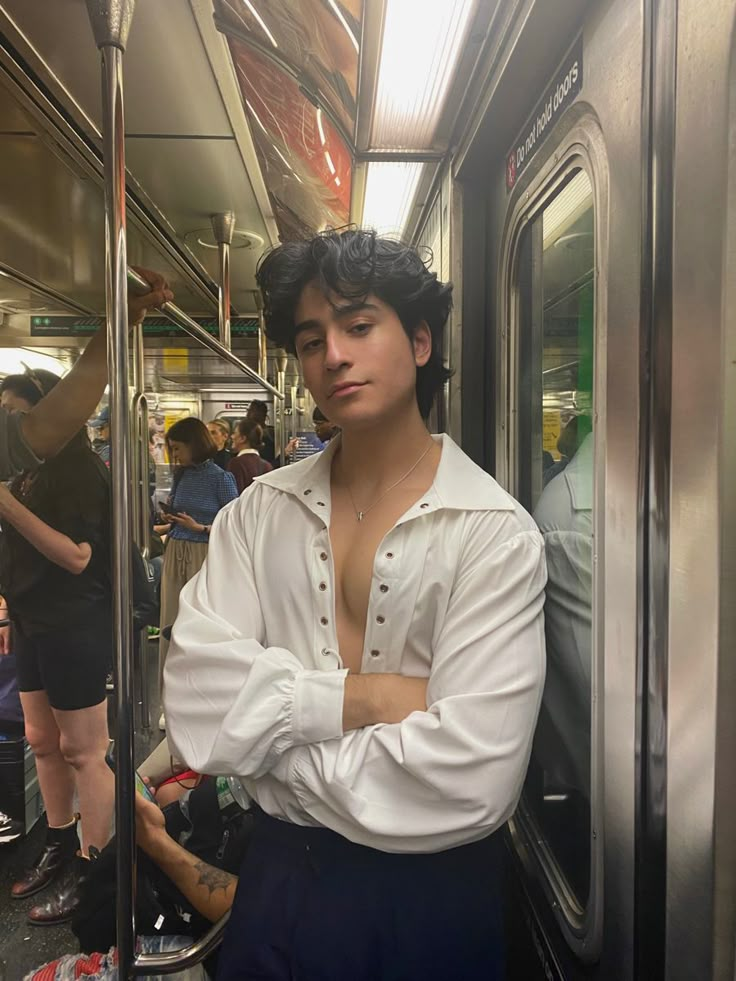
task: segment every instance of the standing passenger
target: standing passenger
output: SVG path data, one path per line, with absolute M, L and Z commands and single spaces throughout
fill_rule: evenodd
M 229 471 L 235 476 L 239 493 L 241 493 L 251 485 L 255 477 L 260 476 L 273 470 L 272 466 L 260 457 L 260 453 L 263 443 L 263 431 L 260 425 L 246 419 L 240 420 L 233 437 L 233 446 L 237 453 L 228 466 Z
M 229 448 L 230 436 L 230 429 L 228 424 L 222 420 L 213 420 L 207 424 L 207 429 L 216 447 L 216 452 L 213 457 L 213 461 L 224 470 L 227 470 L 229 464 L 233 457 Z
M 171 426 L 166 435 L 170 459 L 177 465 L 166 515 L 172 526 L 166 545 L 161 581 L 161 627 L 172 625 L 177 615 L 180 590 L 200 569 L 207 555 L 210 531 L 213 520 L 222 507 L 237 497 L 237 488 L 234 476 L 224 471 L 212 461 L 217 449 L 207 429 L 200 419 L 191 417 L 180 420 Z M 159 675 L 162 682 L 169 641 L 162 633 L 159 642 Z M 159 729 L 165 729 L 165 718 L 162 712 L 159 722 Z
M 109 569 L 110 556 L 109 473 L 91 447 L 84 427 L 59 454 L 34 471 L 16 478 L 10 490 L 0 486 L 0 515 L 3 526 L 0 569 L 13 627 L 13 644 L 27 740 L 35 756 L 40 788 L 49 824 L 45 845 L 35 862 L 12 887 L 12 898 L 25 899 L 55 881 L 55 892 L 28 913 L 29 922 L 40 925 L 60 923 L 70 919 L 79 901 L 79 888 L 90 846 L 101 849 L 110 837 L 115 781 L 104 760 L 108 742 L 105 678 L 112 651 L 112 602 Z M 3 408 L 27 411 L 60 380 L 49 372 L 37 371 L 24 376 L 8 376 L 0 387 Z M 82 856 L 76 856 L 79 845 L 74 808 L 76 789 L 82 821 Z M 29 382 L 38 387 L 24 390 L 22 386 Z
M 16 413 L 0 408 L 0 480 L 5 480 L 22 471 L 37 467 L 42 461 L 55 455 L 79 430 L 99 402 L 107 380 L 106 330 L 103 326 L 90 340 L 83 353 L 69 373 L 42 399 L 27 413 Z M 164 279 L 159 274 L 138 267 L 138 271 L 151 287 L 151 292 L 139 297 L 130 296 L 128 300 L 129 321 L 131 325 L 143 320 L 148 307 L 160 305 L 174 298 Z
M 215 521 L 208 565 L 183 589 L 167 667 L 165 700 L 170 741 L 176 754 L 198 771 L 238 775 L 257 805 L 254 837 L 246 858 L 220 958 L 220 981 L 251 978 L 370 981 L 393 976 L 408 981 L 500 981 L 504 976 L 500 913 L 500 829 L 515 809 L 526 771 L 544 682 L 544 558 L 542 537 L 528 514 L 446 436 L 430 437 L 424 421 L 447 374 L 441 362 L 442 334 L 450 307 L 450 289 L 428 271 L 415 251 L 371 232 L 349 230 L 282 245 L 265 258 L 258 272 L 270 337 L 298 355 L 307 389 L 341 434 L 322 453 L 262 477 Z

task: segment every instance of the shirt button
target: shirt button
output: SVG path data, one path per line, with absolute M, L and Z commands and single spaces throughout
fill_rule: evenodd
M 320 553 L 320 559 L 325 562 L 328 558 L 328 554 L 324 551 Z
M 385 556 L 387 559 L 391 559 L 394 557 L 394 553 L 390 552 L 387 552 Z
M 327 585 L 324 581 L 319 583 L 319 588 L 321 591 L 325 591 L 327 589 Z
M 325 503 L 322 501 L 317 501 L 317 505 L 320 506 L 325 506 Z
M 425 509 L 429 507 L 429 504 L 427 503 L 422 503 L 420 506 L 421 509 Z
M 376 658 L 380 656 L 380 651 L 378 650 L 371 650 L 370 655 L 371 653 L 371 657 Z
M 323 648 L 321 651 L 321 655 L 324 656 L 329 656 L 332 652 L 327 648 Z
M 304 496 L 307 496 L 311 494 L 312 493 L 311 489 L 306 489 L 304 492 Z
M 385 617 L 381 615 L 380 615 L 376 617 L 376 622 L 379 624 L 384 624 L 385 622 Z
M 389 587 L 387 585 L 383 584 L 379 587 L 382 593 L 386 593 L 389 591 Z
M 328 618 L 324 617 L 320 617 L 320 621 L 321 625 L 325 626 L 329 624 Z

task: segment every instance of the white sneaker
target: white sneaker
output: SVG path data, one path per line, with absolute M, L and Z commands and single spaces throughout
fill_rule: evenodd
M 158 726 L 159 730 L 163 732 L 166 731 L 165 714 L 162 712 L 159 719 Z

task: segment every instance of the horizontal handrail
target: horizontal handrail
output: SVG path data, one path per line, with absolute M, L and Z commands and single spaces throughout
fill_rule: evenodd
M 146 977 L 158 974 L 169 974 L 184 970 L 201 962 L 215 950 L 220 943 L 230 916 L 230 909 L 219 919 L 204 936 L 187 947 L 175 950 L 158 953 L 147 953 L 139 954 L 135 959 L 133 965 L 133 975 L 139 977 Z
M 167 302 L 160 307 L 161 312 L 192 337 L 217 354 L 224 360 L 235 366 L 259 385 L 276 397 L 283 400 L 285 395 L 234 354 L 226 347 L 173 303 Z M 128 284 L 132 291 L 138 295 L 143 295 L 150 291 L 150 285 L 134 270 L 128 267 Z

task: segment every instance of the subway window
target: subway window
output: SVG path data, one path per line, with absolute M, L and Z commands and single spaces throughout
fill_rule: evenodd
M 574 170 L 557 194 L 527 222 L 519 240 L 516 268 L 517 326 L 517 418 L 515 447 L 518 497 L 536 521 L 545 539 L 548 573 L 545 613 L 547 656 L 547 679 L 522 806 L 539 844 L 538 854 L 551 882 L 577 920 L 585 912 L 591 880 L 591 788 L 593 568 L 595 408 L 594 367 L 595 277 L 593 188 L 587 172 Z

